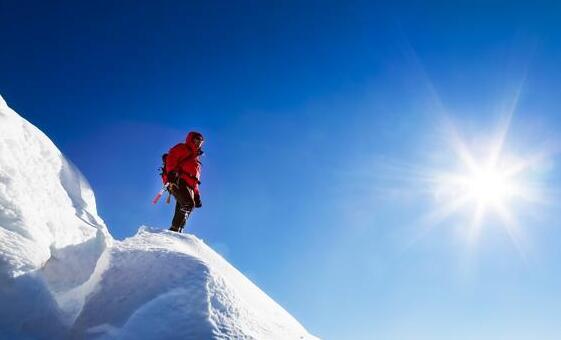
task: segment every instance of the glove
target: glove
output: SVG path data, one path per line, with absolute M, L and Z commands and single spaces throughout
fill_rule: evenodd
M 202 203 L 200 198 L 200 194 L 196 193 L 195 192 L 194 199 L 195 206 L 196 208 L 200 208 L 202 207 Z
M 167 179 L 169 183 L 176 183 L 178 178 L 178 176 L 177 172 L 173 171 L 169 171 L 167 175 Z
M 168 187 L 168 190 L 170 194 L 174 194 L 175 190 L 178 188 L 177 184 L 176 184 L 172 182 L 171 181 Z

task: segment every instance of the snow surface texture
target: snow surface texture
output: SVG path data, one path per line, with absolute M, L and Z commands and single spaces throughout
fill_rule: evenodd
M 114 241 L 102 219 L 97 215 L 94 194 L 86 180 L 43 133 L 8 107 L 0 96 L 0 339 L 314 339 L 295 319 L 219 255 L 194 236 L 141 227 L 136 235 L 123 241 Z

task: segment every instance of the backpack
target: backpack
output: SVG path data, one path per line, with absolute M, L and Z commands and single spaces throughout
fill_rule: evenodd
M 162 165 L 159 169 L 158 167 L 159 173 L 159 174 L 161 177 L 164 184 L 167 183 L 167 176 L 166 165 L 166 161 L 168 154 L 169 153 L 165 153 L 163 154 L 162 155 Z
M 168 186 L 166 166 L 167 153 L 162 154 L 162 165 L 158 170 L 164 184 L 164 186 L 157 194 L 152 201 L 152 204 L 156 204 L 159 200 L 165 191 L 166 191 L 170 192 Z M 170 203 L 170 198 L 169 194 L 167 200 L 166 198 L 166 203 Z

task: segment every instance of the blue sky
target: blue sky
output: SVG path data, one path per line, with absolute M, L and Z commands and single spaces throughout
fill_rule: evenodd
M 561 314 L 560 222 L 555 198 L 559 175 L 556 164 L 557 130 L 561 119 L 561 35 L 559 6 L 502 2 L 469 2 L 384 5 L 359 1 L 339 2 L 138 2 L 128 1 L 92 3 L 12 1 L 0 3 L 0 93 L 11 107 L 45 132 L 87 177 L 96 193 L 99 212 L 116 238 L 132 236 L 141 224 L 168 228 L 173 206 L 149 204 L 161 185 L 157 173 L 161 154 L 195 128 L 206 135 L 202 190 L 203 208 L 193 214 L 188 229 L 215 248 L 297 318 L 312 333 L 328 339 L 435 339 L 560 338 L 556 316 Z M 470 209 L 455 212 L 426 232 L 425 216 L 442 205 L 424 179 L 455 162 L 442 127 L 451 121 L 470 147 L 487 150 L 485 140 L 495 133 L 507 111 L 513 111 L 504 148 L 524 156 L 545 152 L 526 179 L 548 192 L 547 204 L 513 200 L 510 206 L 524 232 L 523 245 L 515 245 L 498 218 L 490 216 L 469 256 L 465 256 L 466 242 L 463 231 Z

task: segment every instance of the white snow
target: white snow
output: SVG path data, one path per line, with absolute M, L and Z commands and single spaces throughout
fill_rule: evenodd
M 314 338 L 286 311 L 196 236 L 145 227 L 141 227 L 136 235 L 123 241 L 114 240 L 96 210 L 94 194 L 86 180 L 43 133 L 8 107 L 0 95 L 0 339 L 15 339 L 233 339 L 310 339 Z

